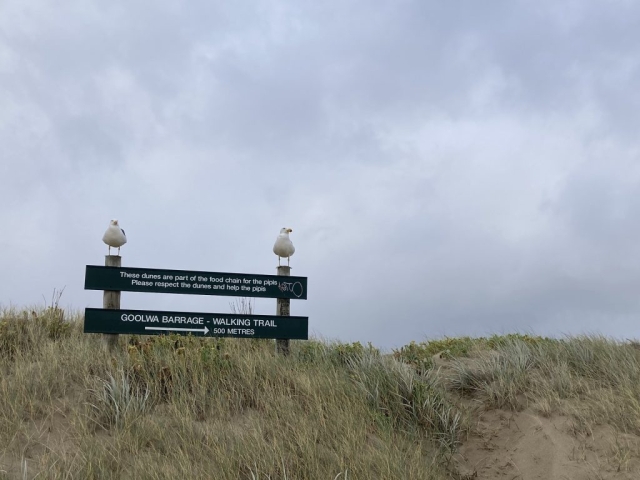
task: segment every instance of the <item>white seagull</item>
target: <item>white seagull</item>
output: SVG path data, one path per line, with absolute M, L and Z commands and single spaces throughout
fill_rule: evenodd
M 273 252 L 278 255 L 279 265 L 280 267 L 280 258 L 283 257 L 287 258 L 288 264 L 289 265 L 290 256 L 294 255 L 295 249 L 289 237 L 289 233 L 293 231 L 292 229 L 288 228 L 282 228 L 277 238 L 273 248 Z
M 124 231 L 119 225 L 117 220 L 111 220 L 110 224 L 105 233 L 102 239 L 104 243 L 108 245 L 109 249 L 108 250 L 110 256 L 110 247 L 118 248 L 118 256 L 120 253 L 120 247 L 126 243 L 127 239 Z

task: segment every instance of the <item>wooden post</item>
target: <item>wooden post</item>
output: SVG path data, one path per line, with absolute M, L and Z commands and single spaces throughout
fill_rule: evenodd
M 290 299 L 277 298 L 277 308 L 276 315 L 283 316 L 290 316 Z M 286 356 L 290 353 L 290 339 L 276 339 L 276 351 Z M 290 272 L 291 268 L 288 266 L 277 266 L 277 275 L 284 276 L 290 276 Z
M 105 291 L 103 293 L 103 309 L 120 309 L 121 291 Z M 104 334 L 105 343 L 109 351 L 111 352 L 115 351 L 118 344 L 118 334 Z M 121 267 L 121 256 L 115 255 L 105 256 L 105 266 L 110 267 Z

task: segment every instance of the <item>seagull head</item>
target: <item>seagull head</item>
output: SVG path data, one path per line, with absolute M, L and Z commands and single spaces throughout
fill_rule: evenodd
M 287 234 L 292 232 L 294 231 L 290 228 L 283 228 L 280 230 L 280 234 Z
M 116 219 L 112 220 L 110 222 L 111 225 L 118 226 L 119 224 L 118 225 L 118 220 Z

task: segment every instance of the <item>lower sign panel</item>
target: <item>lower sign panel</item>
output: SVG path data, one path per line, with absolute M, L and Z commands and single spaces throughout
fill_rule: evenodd
M 166 312 L 139 310 L 114 310 L 87 308 L 85 312 L 84 333 L 132 334 L 145 335 L 172 334 L 213 337 L 263 338 L 280 339 L 308 339 L 308 317 L 256 315 L 249 315 L 205 313 Z

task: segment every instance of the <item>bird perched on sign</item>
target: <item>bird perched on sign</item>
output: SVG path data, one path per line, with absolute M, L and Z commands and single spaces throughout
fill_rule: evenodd
M 295 250 L 294 246 L 289 237 L 289 235 L 293 230 L 289 228 L 282 228 L 277 238 L 273 248 L 273 252 L 278 256 L 279 264 L 280 267 L 280 258 L 282 257 L 287 258 L 288 266 L 290 257 L 294 254 Z
M 127 241 L 126 235 L 123 229 L 119 225 L 117 220 L 111 220 L 110 224 L 105 233 L 102 240 L 109 247 L 108 251 L 110 256 L 110 247 L 118 248 L 118 256 L 120 253 L 120 247 L 126 243 Z

